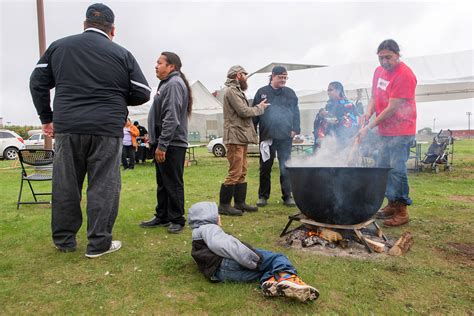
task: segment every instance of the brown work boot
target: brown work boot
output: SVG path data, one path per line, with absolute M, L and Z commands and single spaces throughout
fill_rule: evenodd
M 375 216 L 376 216 L 377 219 L 387 219 L 392 218 L 395 213 L 397 210 L 397 209 L 399 202 L 395 201 L 389 201 L 387 205 L 378 211 Z
M 393 216 L 393 217 L 384 221 L 383 224 L 387 226 L 400 226 L 408 223 L 409 221 L 409 216 L 407 210 L 407 205 L 403 203 L 399 202 L 398 205 L 397 210 Z

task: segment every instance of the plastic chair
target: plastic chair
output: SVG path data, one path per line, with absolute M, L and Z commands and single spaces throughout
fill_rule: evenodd
M 52 181 L 52 167 L 54 155 L 54 150 L 32 149 L 24 149 L 19 151 L 19 159 L 22 170 L 20 190 L 17 205 L 18 210 L 21 204 L 50 204 L 50 201 L 38 201 L 37 196 L 46 195 L 52 195 L 52 192 L 35 192 L 32 185 L 32 182 L 43 181 Z M 21 199 L 24 181 L 27 181 L 34 198 L 34 202 L 21 202 Z

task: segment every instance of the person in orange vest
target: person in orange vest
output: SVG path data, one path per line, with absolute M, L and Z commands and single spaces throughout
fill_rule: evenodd
M 123 140 L 122 159 L 122 163 L 124 170 L 129 169 L 134 169 L 135 161 L 135 152 L 137 148 L 137 143 L 136 139 L 140 133 L 137 127 L 132 124 L 130 119 L 128 118 L 123 130 L 124 135 Z

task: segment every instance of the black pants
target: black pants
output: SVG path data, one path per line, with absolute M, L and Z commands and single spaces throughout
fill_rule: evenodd
M 144 163 L 147 157 L 147 149 L 145 146 L 141 146 L 139 145 L 135 154 L 135 162 L 137 163 L 141 162 L 139 161 L 141 160 L 143 164 Z
M 124 169 L 134 169 L 135 161 L 135 149 L 133 145 L 128 145 L 130 146 L 123 145 L 122 153 L 121 157 L 122 161 L 122 166 L 123 164 Z
M 121 186 L 120 169 L 120 156 L 122 145 L 122 138 L 90 135 L 66 134 L 55 134 L 55 154 L 53 166 L 52 201 L 52 222 L 51 220 L 53 242 L 60 248 L 76 248 L 76 235 L 82 224 L 81 202 L 83 185 L 86 174 L 88 178 L 87 199 L 87 234 L 88 240 L 87 253 L 92 254 L 100 253 L 109 249 L 112 241 L 112 231 L 118 212 Z
M 264 162 L 260 156 L 260 175 L 259 194 L 259 198 L 263 198 L 267 199 L 270 197 L 271 187 L 271 173 L 273 164 L 275 157 L 275 153 L 277 154 L 279 162 L 280 174 L 280 182 L 282 195 L 282 199 L 285 200 L 291 196 L 291 186 L 289 176 L 285 166 L 286 162 L 291 158 L 292 139 L 274 139 L 270 148 L 270 158 Z
M 157 196 L 156 217 L 163 222 L 171 222 L 185 226 L 184 209 L 184 183 L 183 178 L 186 149 L 185 147 L 168 146 L 166 153 L 166 159 L 164 163 L 158 163 L 155 161 L 157 188 Z

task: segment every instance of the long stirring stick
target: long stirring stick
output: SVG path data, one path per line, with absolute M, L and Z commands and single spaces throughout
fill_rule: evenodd
M 356 165 L 358 161 L 360 156 L 359 153 L 359 146 L 361 142 L 361 140 L 359 136 L 356 136 L 352 145 L 349 153 L 347 162 L 348 166 L 354 166 Z

